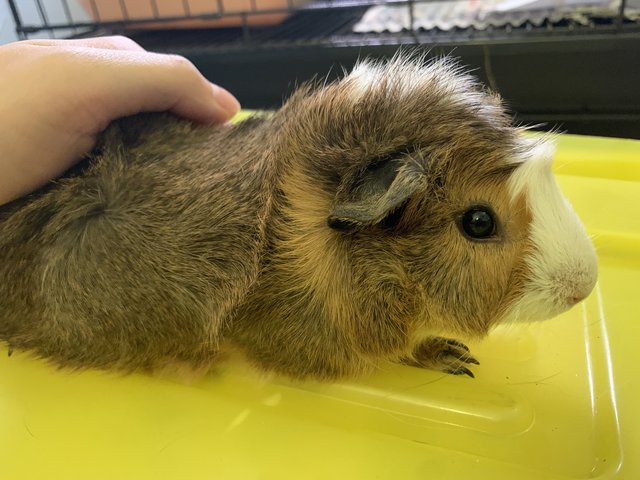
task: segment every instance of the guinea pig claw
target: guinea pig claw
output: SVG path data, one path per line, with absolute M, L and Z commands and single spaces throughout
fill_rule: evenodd
M 446 343 L 449 345 L 461 348 L 467 351 L 467 352 L 470 351 L 468 347 L 464 344 L 453 339 L 446 339 Z
M 465 363 L 475 364 L 476 365 L 480 365 L 480 362 L 472 356 L 469 355 L 462 359 Z
M 460 349 L 448 348 L 441 353 L 441 355 L 446 356 L 450 356 L 465 363 L 480 365 L 480 362 L 468 353 L 469 350 L 460 351 Z
M 9 346 L 8 349 L 8 355 L 6 356 L 11 357 L 13 353 L 13 347 Z
M 447 373 L 455 375 L 467 375 L 472 378 L 476 378 L 475 377 L 472 371 L 467 368 L 463 366 L 459 366 L 461 367 L 450 368 L 445 370 L 445 373 Z
M 407 365 L 436 370 L 456 375 L 466 375 L 472 378 L 475 378 L 474 374 L 463 364 L 473 364 L 478 365 L 481 363 L 469 353 L 469 349 L 463 344 L 455 340 L 441 337 L 427 337 L 414 347 L 411 355 L 401 359 L 401 363 Z

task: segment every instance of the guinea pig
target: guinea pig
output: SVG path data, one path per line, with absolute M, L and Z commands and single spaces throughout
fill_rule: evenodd
M 345 78 L 328 85 L 307 85 L 296 91 L 280 110 L 227 127 L 199 126 L 163 113 L 140 115 L 113 122 L 88 158 L 38 192 L 0 208 L 0 338 L 12 348 L 27 350 L 60 366 L 105 368 L 127 371 L 155 369 L 175 361 L 202 370 L 230 351 L 239 352 L 256 368 L 292 377 L 330 380 L 356 375 L 391 361 L 472 377 L 469 364 L 478 362 L 456 338 L 478 338 L 501 322 L 541 320 L 563 312 L 589 295 L 597 279 L 597 262 L 594 247 L 551 174 L 553 147 L 547 137 L 532 137 L 513 125 L 499 98 L 446 58 L 428 62 L 416 57 L 399 56 L 386 62 L 361 61 Z

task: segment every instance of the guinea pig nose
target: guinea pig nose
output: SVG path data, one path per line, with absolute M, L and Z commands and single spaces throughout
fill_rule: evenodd
M 572 306 L 580 302 L 589 296 L 594 286 L 591 282 L 587 283 L 583 283 L 575 285 L 574 287 L 566 299 L 567 304 Z
M 587 295 L 583 295 L 585 296 L 572 296 L 567 298 L 567 303 L 572 306 L 576 304 L 585 299 Z

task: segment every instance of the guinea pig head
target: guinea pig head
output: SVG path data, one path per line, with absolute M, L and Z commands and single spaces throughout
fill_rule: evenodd
M 296 96 L 282 112 L 291 116 L 283 127 L 283 141 L 295 172 L 283 186 L 292 210 L 307 211 L 293 222 L 305 231 L 304 238 L 317 237 L 315 256 L 324 258 L 327 281 L 341 282 L 344 302 L 356 301 L 364 291 L 372 303 L 383 285 L 393 285 L 400 302 L 409 302 L 416 308 L 417 327 L 473 335 L 485 334 L 492 326 L 507 320 L 539 320 L 558 315 L 586 297 L 594 286 L 598 270 L 594 249 L 580 221 L 556 185 L 551 169 L 553 147 L 547 138 L 531 137 L 512 125 L 498 96 L 485 91 L 476 81 L 446 59 L 433 62 L 397 58 L 385 64 L 361 63 L 342 82 Z

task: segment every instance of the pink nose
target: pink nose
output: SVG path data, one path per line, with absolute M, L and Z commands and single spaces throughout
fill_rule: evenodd
M 592 284 L 587 285 L 576 285 L 574 291 L 566 299 L 567 304 L 572 306 L 580 302 L 589 296 L 593 288 Z
M 585 299 L 587 295 L 583 296 L 576 296 L 568 297 L 566 301 L 567 301 L 568 304 L 573 306 L 574 305 L 580 302 Z

